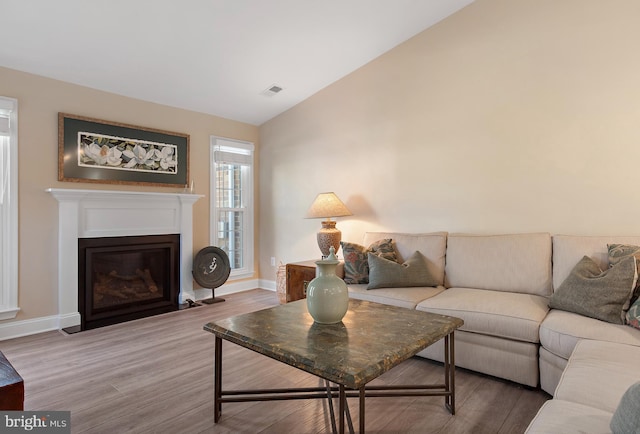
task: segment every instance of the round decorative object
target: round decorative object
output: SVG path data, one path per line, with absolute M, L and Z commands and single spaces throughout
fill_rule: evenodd
M 318 268 L 318 276 L 310 282 L 307 287 L 307 304 L 308 310 L 314 321 L 320 324 L 332 324 L 339 323 L 345 315 L 348 309 L 349 300 L 347 287 L 343 279 L 336 275 L 336 267 L 339 262 L 335 255 L 335 249 L 331 245 L 329 255 L 325 260 L 317 261 L 316 264 Z
M 220 248 L 214 246 L 210 246 L 202 249 L 197 253 L 193 261 L 193 268 L 192 273 L 195 281 L 202 287 L 214 289 L 224 284 L 229 277 L 231 269 L 228 255 Z

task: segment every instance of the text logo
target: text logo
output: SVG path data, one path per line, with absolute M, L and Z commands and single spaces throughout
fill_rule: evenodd
M 70 423 L 70 411 L 2 411 L 0 414 L 0 432 L 5 433 L 19 433 L 58 434 L 71 434 Z

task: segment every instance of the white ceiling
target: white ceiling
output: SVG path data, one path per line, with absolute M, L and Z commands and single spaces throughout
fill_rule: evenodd
M 4 37 L 0 47 L 0 66 L 28 72 L 135 98 L 259 125 L 291 107 L 397 45 L 467 5 L 474 0 L 54 0 L 0 0 L 1 26 Z M 260 93 L 275 84 L 285 89 L 274 96 L 265 96 Z

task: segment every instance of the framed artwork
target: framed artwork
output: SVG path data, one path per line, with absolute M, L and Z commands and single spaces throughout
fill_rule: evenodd
M 189 182 L 189 135 L 119 123 L 111 122 L 63 113 L 58 113 L 58 145 L 59 149 L 58 174 L 58 181 L 162 186 L 171 187 L 186 187 Z

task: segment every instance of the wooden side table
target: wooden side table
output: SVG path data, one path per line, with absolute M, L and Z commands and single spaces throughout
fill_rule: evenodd
M 286 264 L 286 302 L 291 302 L 306 298 L 306 287 L 309 282 L 316 277 L 316 267 L 315 260 L 306 261 Z

